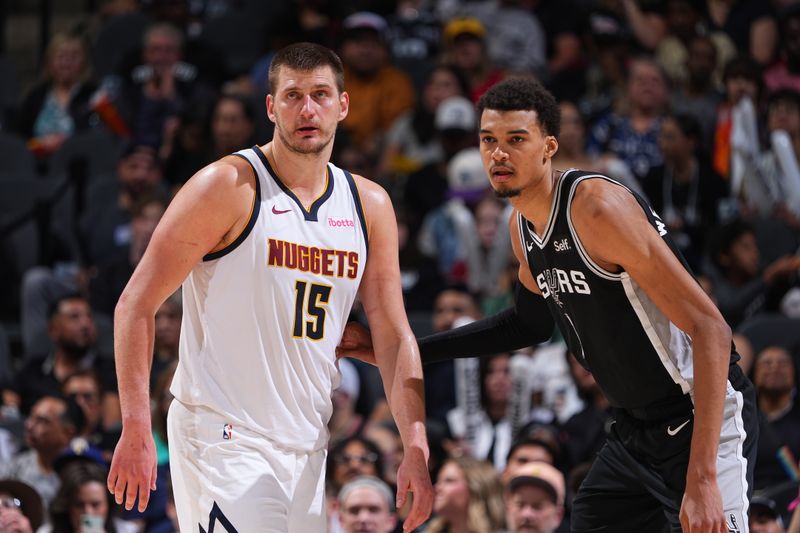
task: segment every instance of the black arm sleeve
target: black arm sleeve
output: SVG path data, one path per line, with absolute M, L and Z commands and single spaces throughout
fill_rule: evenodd
M 519 283 L 515 291 L 515 306 L 497 314 L 455 329 L 434 334 L 418 339 L 422 363 L 426 364 L 455 358 L 474 357 L 506 352 L 530 346 L 548 340 L 553 333 L 554 322 L 543 297 L 533 293 Z

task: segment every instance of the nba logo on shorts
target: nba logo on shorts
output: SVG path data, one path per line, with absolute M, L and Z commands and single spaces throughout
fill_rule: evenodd
M 222 436 L 224 440 L 231 440 L 232 436 L 232 424 L 228 423 L 227 423 L 223 425 L 223 432 Z

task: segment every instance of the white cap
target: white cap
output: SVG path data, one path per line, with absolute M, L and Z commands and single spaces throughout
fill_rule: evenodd
M 457 129 L 467 131 L 473 131 L 476 127 L 476 112 L 473 103 L 469 100 L 460 96 L 452 96 L 441 102 L 436 111 L 435 116 L 435 126 L 437 130 Z
M 478 148 L 467 148 L 457 153 L 450 161 L 447 168 L 448 188 L 447 196 L 451 198 L 457 197 L 469 202 L 479 200 L 490 186 Z

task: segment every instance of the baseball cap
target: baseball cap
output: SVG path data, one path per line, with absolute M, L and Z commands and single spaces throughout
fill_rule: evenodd
M 473 104 L 466 98 L 459 96 L 452 96 L 442 101 L 436 110 L 434 122 L 435 128 L 440 131 L 453 129 L 473 132 L 476 126 L 476 112 Z
M 467 148 L 459 152 L 452 158 L 447 167 L 448 188 L 447 197 L 452 198 L 460 198 L 468 202 L 476 202 L 482 197 L 490 185 L 484 168 L 479 149 L 475 148 Z
M 25 517 L 29 520 L 32 530 L 35 531 L 43 524 L 44 511 L 42 498 L 34 488 L 27 484 L 17 480 L 4 479 L 0 481 L 0 493 L 6 493 L 20 501 L 20 510 Z
M 63 451 L 61 455 L 55 459 L 53 466 L 56 472 L 60 473 L 66 465 L 74 461 L 81 460 L 97 463 L 104 467 L 109 467 L 101 451 L 97 448 L 93 446 L 83 437 L 76 437 L 71 440 L 67 448 Z
M 553 502 L 559 505 L 563 505 L 565 497 L 565 482 L 563 474 L 557 469 L 548 463 L 538 461 L 523 464 L 512 472 L 512 476 L 509 482 L 509 490 L 512 492 L 523 486 L 533 485 L 541 488 L 547 492 L 551 498 Z
M 751 514 L 757 513 L 763 515 L 767 515 L 773 518 L 777 518 L 779 514 L 775 500 L 763 494 L 754 494 L 750 499 L 750 506 Z
M 448 42 L 454 41 L 456 37 L 466 34 L 474 36 L 481 39 L 485 36 L 486 30 L 484 26 L 477 18 L 471 17 L 459 17 L 451 20 L 445 25 L 443 33 L 445 38 Z
M 387 28 L 386 20 L 381 16 L 375 13 L 366 11 L 362 11 L 360 12 L 354 13 L 345 18 L 342 24 L 344 30 L 370 29 L 380 34 L 382 34 Z

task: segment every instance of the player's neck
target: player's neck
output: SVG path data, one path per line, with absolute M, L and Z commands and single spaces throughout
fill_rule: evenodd
M 261 148 L 273 169 L 277 174 L 282 183 L 296 193 L 295 189 L 308 190 L 315 198 L 319 196 L 326 186 L 327 166 L 330 157 L 332 144 L 317 154 L 299 154 L 289 149 L 279 141 L 273 140 Z
M 537 233 L 541 236 L 548 224 L 555 190 L 555 185 L 562 172 L 553 170 L 548 162 L 541 177 L 523 189 L 519 195 L 511 198 L 511 205 L 524 216 L 526 220 L 532 222 Z

